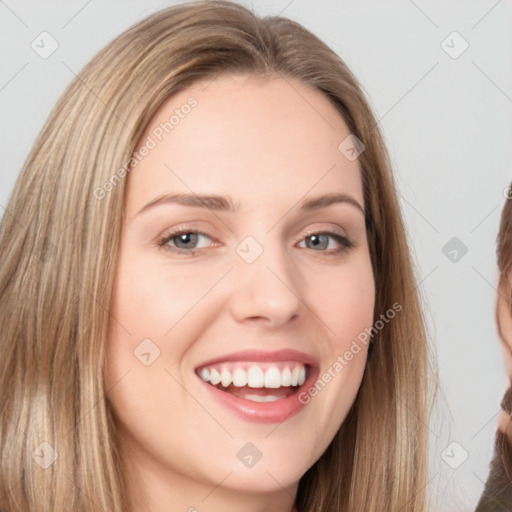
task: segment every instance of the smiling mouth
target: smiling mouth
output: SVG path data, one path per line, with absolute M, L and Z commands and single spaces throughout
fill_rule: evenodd
M 249 401 L 258 402 L 271 402 L 287 398 L 296 393 L 305 382 L 309 374 L 310 369 L 309 365 L 294 361 L 283 361 L 266 363 L 248 362 L 241 362 L 222 363 L 203 367 L 196 370 L 196 374 L 205 382 L 219 390 Z

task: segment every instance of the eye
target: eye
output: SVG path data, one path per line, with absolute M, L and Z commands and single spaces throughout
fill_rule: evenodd
M 166 250 L 169 250 L 180 253 L 194 254 L 194 250 L 208 246 L 208 243 L 202 245 L 199 245 L 202 240 L 206 239 L 211 240 L 211 238 L 205 234 L 198 231 L 190 230 L 180 230 L 166 235 L 158 241 L 158 246 Z
M 305 248 L 313 249 L 318 252 L 337 253 L 353 248 L 354 246 L 353 242 L 345 236 L 335 232 L 326 231 L 328 232 L 319 232 L 308 234 L 298 245 L 299 247 L 303 247 L 305 242 Z

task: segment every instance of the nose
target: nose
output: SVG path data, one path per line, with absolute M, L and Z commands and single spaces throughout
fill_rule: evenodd
M 230 298 L 230 308 L 232 316 L 239 322 L 256 322 L 271 328 L 276 328 L 292 321 L 296 321 L 302 316 L 305 305 L 301 296 L 300 273 L 294 268 L 290 259 L 283 251 L 276 249 L 271 252 L 267 246 L 259 258 L 250 264 L 242 258 L 237 259 L 233 275 L 234 288 Z

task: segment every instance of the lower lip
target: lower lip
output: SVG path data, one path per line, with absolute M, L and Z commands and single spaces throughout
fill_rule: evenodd
M 304 384 L 291 396 L 271 402 L 256 402 L 251 400 L 247 400 L 220 390 L 208 383 L 198 377 L 201 382 L 212 394 L 215 400 L 238 416 L 245 420 L 257 423 L 281 423 L 301 412 L 305 405 L 299 401 L 299 396 L 312 385 L 315 380 L 318 373 L 317 369 L 310 369 L 310 374 Z

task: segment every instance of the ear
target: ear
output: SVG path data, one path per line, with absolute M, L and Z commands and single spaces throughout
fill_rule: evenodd
M 508 376 L 512 383 L 512 319 L 511 300 L 512 288 L 507 280 L 499 286 L 496 302 L 496 323 L 499 337 L 502 343 L 502 350 L 504 355 L 505 365 Z

